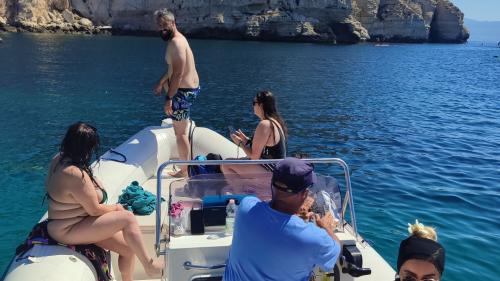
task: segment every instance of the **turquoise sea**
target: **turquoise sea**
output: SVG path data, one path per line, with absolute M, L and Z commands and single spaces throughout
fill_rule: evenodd
M 251 132 L 258 120 L 252 113 L 252 97 L 259 89 L 270 89 L 276 93 L 282 113 L 290 129 L 289 150 L 306 152 L 316 157 L 342 157 L 351 167 L 358 226 L 363 236 L 395 267 L 398 244 L 406 235 L 406 224 L 417 219 L 436 228 L 447 251 L 446 269 L 443 281 L 498 280 L 500 256 L 500 128 L 500 58 L 500 48 L 490 45 L 391 44 L 385 47 L 366 44 L 347 46 L 207 40 L 191 40 L 204 90 L 196 103 L 193 118 L 199 126 L 205 126 L 226 134 L 228 124 Z M 164 43 L 158 38 L 139 37 L 69 36 L 30 34 L 1 34 L 3 41 L 0 45 L 0 192 L 0 272 L 4 270 L 18 245 L 45 211 L 42 201 L 47 163 L 56 151 L 67 126 L 78 119 L 90 122 L 99 129 L 105 149 L 114 147 L 145 126 L 158 125 L 162 117 L 161 98 L 153 97 L 152 88 L 164 69 Z

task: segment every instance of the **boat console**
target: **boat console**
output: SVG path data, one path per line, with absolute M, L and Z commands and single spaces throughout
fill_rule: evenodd
M 221 280 L 225 265 L 232 239 L 232 235 L 225 232 L 226 213 L 226 206 L 231 198 L 238 204 L 246 196 L 255 196 L 264 201 L 271 201 L 271 173 L 246 175 L 201 174 L 190 178 L 171 182 L 168 187 L 170 196 L 167 200 L 172 214 L 172 206 L 181 207 L 183 212 L 178 213 L 176 218 L 170 217 L 170 224 L 163 239 L 157 240 L 157 253 L 166 255 L 169 266 L 168 280 Z M 350 183 L 347 178 L 346 195 L 342 198 L 338 182 L 335 178 L 318 174 L 317 181 L 310 193 L 315 203 L 311 206 L 312 212 L 324 214 L 330 211 L 338 221 L 336 232 L 343 233 L 346 225 L 345 216 L 347 208 L 352 200 L 350 193 Z M 345 274 L 355 277 L 371 274 L 371 270 L 363 267 L 362 255 L 356 245 L 357 232 L 355 226 L 355 216 L 354 211 L 351 215 L 351 225 L 354 231 L 354 240 L 346 240 L 343 248 L 343 252 L 337 266 L 337 270 L 326 273 L 315 271 L 315 275 L 329 276 L 331 281 L 341 277 L 338 268 Z M 225 162 L 224 160 L 191 161 L 190 164 L 216 165 Z M 161 195 L 161 181 L 156 192 Z M 246 160 L 231 160 L 237 162 Z M 161 176 L 161 166 L 158 172 Z

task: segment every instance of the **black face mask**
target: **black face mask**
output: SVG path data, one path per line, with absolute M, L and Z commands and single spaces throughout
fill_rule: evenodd
M 164 29 L 160 31 L 160 35 L 161 39 L 165 41 L 166 42 L 170 41 L 172 39 L 174 32 L 172 30 Z

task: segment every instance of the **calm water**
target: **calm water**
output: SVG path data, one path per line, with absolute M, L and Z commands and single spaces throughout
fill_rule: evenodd
M 306 152 L 312 155 L 341 157 L 350 163 L 359 228 L 362 234 L 374 243 L 376 249 L 394 266 L 399 243 L 406 235 L 406 224 L 417 219 L 437 228 L 440 240 L 447 248 L 447 262 L 444 281 L 466 281 L 479 276 L 483 280 L 498 280 L 500 232 L 500 117 L 500 58 L 500 49 L 491 46 L 465 45 L 392 45 L 388 47 L 376 47 L 372 45 L 338 46 L 327 45 L 193 40 L 191 44 L 195 53 L 203 91 L 197 102 L 193 116 L 198 125 L 212 128 L 225 134 L 229 124 L 251 131 L 256 126 L 256 118 L 252 114 L 251 99 L 258 89 L 272 89 L 278 97 L 280 108 L 290 128 L 289 150 Z M 98 127 L 106 149 L 116 146 L 145 126 L 159 124 L 162 117 L 161 99 L 153 96 L 151 89 L 163 70 L 163 43 L 157 38 L 63 36 L 45 35 L 3 35 L 4 41 L 0 46 L 0 191 L 3 199 L 0 208 L 0 272 L 6 267 L 16 246 L 45 211 L 42 201 L 46 164 L 55 152 L 67 126 L 78 120 L 89 121 Z

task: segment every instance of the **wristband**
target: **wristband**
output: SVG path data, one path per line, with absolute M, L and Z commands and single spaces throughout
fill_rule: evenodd
M 253 140 L 253 135 L 251 138 L 247 138 L 247 140 L 245 144 L 245 146 L 250 146 L 251 148 Z

